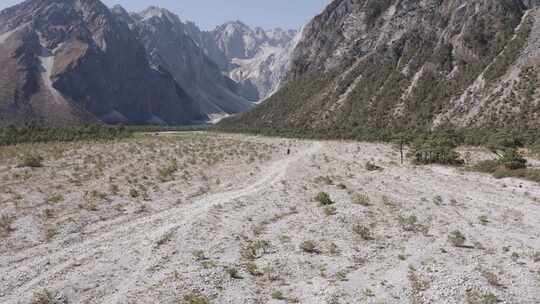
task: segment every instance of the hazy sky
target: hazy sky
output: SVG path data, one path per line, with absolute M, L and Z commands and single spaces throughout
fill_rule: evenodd
M 274 27 L 293 28 L 297 28 L 308 21 L 314 16 L 321 12 L 330 0 L 101 0 L 105 3 L 110 6 L 117 4 L 124 6 L 127 10 L 134 11 L 138 11 L 151 5 L 154 5 L 166 8 L 176 13 L 184 20 L 192 20 L 204 29 L 210 29 L 227 21 L 234 20 L 240 20 L 251 26 L 261 26 L 267 28 Z M 22 2 L 21 0 L 0 0 L 0 9 Z

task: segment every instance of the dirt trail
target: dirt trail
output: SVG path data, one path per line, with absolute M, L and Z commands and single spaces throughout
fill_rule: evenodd
M 3 257 L 0 261 L 0 269 L 7 274 L 6 279 L 12 282 L 17 282 L 15 286 L 5 286 L 0 292 L 2 303 L 18 303 L 40 288 L 48 287 L 47 283 L 80 271 L 82 277 L 86 276 L 85 280 L 88 288 L 102 286 L 114 292 L 99 300 L 100 303 L 124 303 L 125 295 L 141 280 L 147 276 L 146 271 L 164 257 L 155 253 L 156 244 L 173 233 L 189 238 L 194 237 L 187 234 L 195 222 L 211 213 L 211 208 L 248 195 L 253 195 L 271 186 L 284 178 L 289 167 L 299 160 L 308 158 L 322 148 L 322 144 L 316 141 L 308 148 L 296 154 L 273 163 L 263 170 L 263 175 L 254 182 L 239 189 L 212 194 L 187 205 L 182 205 L 157 213 L 135 219 L 117 219 L 107 223 L 103 223 L 95 230 L 89 229 L 90 236 L 83 241 L 72 245 L 66 245 L 64 240 L 31 248 L 10 257 Z M 120 271 L 110 272 L 105 278 L 83 273 L 82 268 L 87 269 L 94 273 L 107 270 L 113 264 L 125 266 Z M 69 298 L 78 297 L 72 293 Z M 85 300 L 79 297 L 78 301 Z
M 540 294 L 540 187 L 536 183 L 515 179 L 500 179 L 454 167 L 399 164 L 399 155 L 390 145 L 350 142 L 323 142 L 240 136 L 233 146 L 246 146 L 239 151 L 251 151 L 251 157 L 243 157 L 240 152 L 205 171 L 206 179 L 183 179 L 180 169 L 169 183 L 155 179 L 159 189 L 147 200 L 135 199 L 127 195 L 113 196 L 96 211 L 90 212 L 76 207 L 77 200 L 67 198 L 62 208 L 76 205 L 69 213 L 58 213 L 54 220 L 61 223 L 61 233 L 48 241 L 29 243 L 24 238 L 44 235 L 40 227 L 41 210 L 33 211 L 26 217 L 20 208 L 16 229 L 11 237 L 0 244 L 9 253 L 0 255 L 0 303 L 27 304 L 34 292 L 48 289 L 67 299 L 69 304 L 186 303 L 185 296 L 203 295 L 209 303 L 278 304 L 286 302 L 312 304 L 358 303 L 472 303 L 511 303 L 536 304 Z M 150 162 L 161 156 L 160 149 L 181 144 L 164 136 L 152 139 L 154 154 L 138 154 Z M 217 140 L 211 140 L 200 151 L 222 149 L 229 135 L 223 135 Z M 335 204 L 321 206 L 314 198 L 320 192 L 326 192 Z M 219 177 L 222 183 L 212 183 L 206 195 L 190 196 L 201 186 L 206 186 Z M 188 153 L 181 164 L 188 163 L 193 154 L 201 164 L 205 157 L 199 153 Z M 452 240 L 455 231 L 462 234 L 464 243 L 455 245 Z M 365 168 L 369 161 L 382 167 L 383 171 L 370 171 Z M 114 213 L 108 218 L 100 219 L 115 210 L 118 202 L 128 211 Z M 37 182 L 48 176 L 44 170 L 36 170 Z M 310 252 L 302 245 L 309 241 L 316 249 Z M 10 242 L 25 245 L 11 249 L 4 246 Z M 40 200 L 30 197 L 25 204 L 40 204 Z M 150 206 L 140 213 L 137 206 L 144 203 Z M 294 151 L 290 157 L 284 155 L 288 146 Z M 82 223 L 89 223 L 81 229 L 70 228 Z M 140 170 L 138 176 L 149 175 L 148 170 Z M 71 224 L 70 218 L 78 215 L 78 222 Z M 270 144 L 266 145 L 244 145 L 254 142 Z M 262 150 L 267 151 L 266 157 L 258 157 Z M 94 216 L 91 221 L 85 222 L 85 216 Z M 131 188 L 124 184 L 122 194 Z M 143 146 L 138 138 L 133 145 Z M 48 208 L 59 206 L 47 203 Z

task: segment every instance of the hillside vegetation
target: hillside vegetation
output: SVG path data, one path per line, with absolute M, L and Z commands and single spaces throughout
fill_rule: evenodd
M 290 71 L 282 88 L 260 106 L 222 125 L 240 128 L 289 130 L 300 129 L 308 133 L 313 130 L 346 135 L 362 133 L 358 129 L 372 130 L 383 129 L 483 128 L 540 129 L 540 112 L 538 52 L 538 36 L 540 32 L 540 11 L 534 6 L 526 6 L 521 0 L 473 1 L 455 0 L 427 1 L 336 0 L 308 24 L 304 31 L 303 38 L 294 52 Z

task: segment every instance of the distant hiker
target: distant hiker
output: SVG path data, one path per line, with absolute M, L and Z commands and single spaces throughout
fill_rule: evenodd
M 287 155 L 290 155 L 291 151 L 289 147 L 287 150 Z

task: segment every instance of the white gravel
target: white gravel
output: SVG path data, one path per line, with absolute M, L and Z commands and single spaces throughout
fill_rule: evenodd
M 78 213 L 87 214 L 85 210 L 76 209 L 61 215 L 62 231 L 49 241 L 34 242 L 41 230 L 35 227 L 39 213 L 27 208 L 40 208 L 42 200 L 31 201 L 40 194 L 23 193 L 24 203 L 15 206 L 2 196 L 0 203 L 17 216 L 14 232 L 0 243 L 0 303 L 28 303 L 36 291 L 47 289 L 69 303 L 183 303 L 185 295 L 202 294 L 212 303 L 286 303 L 278 299 L 276 291 L 280 291 L 289 302 L 308 303 L 485 303 L 492 296 L 504 303 L 537 303 L 540 298 L 540 187 L 535 183 L 513 179 L 498 180 L 486 175 L 448 167 L 399 165 L 399 156 L 389 145 L 364 143 L 304 141 L 234 135 L 206 135 L 202 133 L 192 135 L 218 137 L 204 148 L 220 150 L 219 140 L 236 140 L 238 148 L 245 143 L 272 147 L 264 150 L 267 156 L 249 163 L 242 157 L 217 164 L 207 171 L 209 180 L 219 177 L 223 183 L 211 187 L 208 194 L 183 196 L 200 188 L 202 182 L 181 183 L 174 181 L 162 183 L 146 203 L 152 208 L 142 213 L 130 207 L 129 198 L 110 197 L 108 204 L 94 214 L 103 218 L 84 223 Z M 318 205 L 313 198 L 321 191 L 327 192 L 334 201 L 334 213 Z M 465 247 L 453 247 L 448 240 L 449 233 L 458 229 L 466 238 Z M 257 250 L 253 259 L 244 253 L 256 240 L 269 242 L 265 250 Z M 166 146 L 180 143 L 165 137 L 151 139 L 168 156 Z M 53 165 L 71 161 L 68 157 L 88 148 L 83 145 L 76 150 L 67 150 Z M 352 204 L 354 194 L 367 194 L 371 200 L 368 206 Z M 308 239 L 316 243 L 317 253 L 305 253 L 299 245 Z M 353 231 L 356 225 L 367 227 L 372 237 L 367 241 Z M 10 176 L 19 169 L 0 164 L 0 176 Z M 383 171 L 369 172 L 364 168 L 368 160 L 384 167 Z M 125 211 L 117 214 L 113 206 L 118 199 L 125 203 Z M 415 225 L 405 225 L 402 218 L 417 217 Z M 70 184 L 63 186 L 67 205 L 70 198 Z M 241 278 L 232 278 L 226 269 L 236 269 Z M 261 276 L 249 274 L 254 265 L 258 266 Z M 148 157 L 137 162 L 152 162 L 156 158 Z M 125 143 L 119 143 L 109 148 L 114 151 Z M 293 152 L 287 157 L 284 152 L 289 146 Z M 41 168 L 33 171 L 33 176 L 39 176 Z M 485 216 L 487 222 L 481 223 L 479 216 Z M 10 189 L 23 189 L 12 183 Z M 179 203 L 174 195 L 184 197 Z

